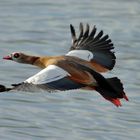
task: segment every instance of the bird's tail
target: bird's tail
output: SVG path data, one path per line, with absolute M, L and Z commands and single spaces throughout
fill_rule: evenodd
M 106 83 L 107 84 L 103 85 L 105 83 L 102 83 L 102 85 L 96 87 L 95 90 L 101 94 L 104 98 L 110 101 L 115 105 L 118 107 L 122 105 L 121 104 L 120 99 L 124 98 L 127 102 L 128 100 L 128 98 L 125 93 L 123 87 L 122 83 L 119 81 L 121 80 L 116 77 L 112 77 L 114 78 L 108 78 L 106 79 Z
M 118 107 L 118 106 L 122 106 L 121 105 L 120 99 L 124 99 L 123 98 L 127 101 L 128 101 L 128 97 L 126 95 L 124 91 L 123 85 L 120 80 L 120 79 L 116 77 L 110 78 L 106 78 L 102 76 L 102 75 L 90 68 L 83 65 L 78 64 L 80 65 L 77 66 L 81 69 L 86 71 L 90 73 L 96 81 L 97 85 L 96 86 L 94 85 L 88 86 L 90 87 L 97 91 L 98 92 L 106 99 L 110 101 L 115 105 Z

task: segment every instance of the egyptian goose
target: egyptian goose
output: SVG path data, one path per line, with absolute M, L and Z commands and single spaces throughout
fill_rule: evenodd
M 94 26 L 91 31 L 89 26 L 87 23 L 85 31 L 81 22 L 79 27 L 80 31 L 78 39 L 76 36 L 75 29 L 71 24 L 70 26 L 72 37 L 72 45 L 69 52 L 62 56 L 50 56 L 52 57 L 46 56 L 41 57 L 39 56 L 33 56 L 27 55 L 23 53 L 17 52 L 13 53 L 10 55 L 2 58 L 8 60 L 12 60 L 16 62 L 21 63 L 29 64 L 37 66 L 43 69 L 38 73 L 24 81 L 23 83 L 17 84 L 13 84 L 13 88 L 7 88 L 1 84 L 0 92 L 7 91 L 14 89 L 21 90 L 28 90 L 27 86 L 35 86 L 49 91 L 58 90 L 66 90 L 83 88 L 92 90 L 96 90 L 98 92 L 106 99 L 110 101 L 117 106 L 121 106 L 120 98 L 125 98 L 128 102 L 128 99 L 123 90 L 123 85 L 117 77 L 109 78 L 104 78 L 99 72 L 105 72 L 114 68 L 116 58 L 112 49 L 114 48 L 111 40 L 110 40 L 108 35 L 103 35 L 103 30 L 96 34 L 96 27 Z

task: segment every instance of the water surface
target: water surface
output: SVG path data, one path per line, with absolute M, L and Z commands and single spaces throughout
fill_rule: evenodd
M 117 108 L 110 103 L 104 100 L 98 93 L 89 91 L 75 90 L 50 94 L 46 92 L 35 93 L 21 92 L 11 92 L 0 94 L 0 139 L 5 140 L 66 140 L 127 140 L 139 140 L 140 126 L 140 114 L 139 110 L 140 106 L 140 72 L 140 42 L 139 38 L 140 34 L 140 4 L 139 0 L 104 0 L 85 0 L 78 1 L 70 0 L 61 0 L 57 1 L 47 0 L 0 0 L 0 58 L 12 52 L 21 51 L 29 54 L 42 55 L 59 55 L 67 53 L 69 49 L 71 41 L 69 29 L 70 22 L 78 28 L 79 22 L 89 23 L 91 25 L 96 25 L 99 30 L 103 29 L 105 33 L 109 34 L 114 43 L 117 58 L 117 62 L 114 70 L 105 76 L 119 76 L 124 84 L 125 90 L 131 102 L 122 101 L 124 105 L 120 108 Z M 18 83 L 23 81 L 40 70 L 32 66 L 19 64 L 0 59 L 0 84 L 10 85 L 12 83 Z

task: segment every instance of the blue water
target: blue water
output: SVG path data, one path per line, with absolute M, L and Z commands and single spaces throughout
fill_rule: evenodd
M 60 55 L 68 52 L 71 42 L 69 27 L 70 22 L 78 28 L 79 22 L 89 23 L 91 25 L 95 25 L 99 30 L 103 29 L 105 33 L 109 34 L 114 43 L 117 60 L 115 68 L 105 76 L 118 76 L 124 84 L 125 90 L 130 100 L 129 102 L 122 101 L 123 107 L 117 108 L 110 103 L 104 100 L 98 93 L 89 91 L 75 90 L 64 92 L 52 93 L 52 94 L 45 92 L 36 93 L 22 92 L 9 92 L 0 94 L 0 139 L 5 140 L 87 140 L 139 140 L 140 126 L 140 72 L 140 38 L 140 1 L 138 0 L 85 0 L 78 1 L 70 0 L 61 0 L 57 1 L 47 0 L 1 0 L 0 5 L 0 84 L 4 84 L 8 86 L 12 83 L 19 83 L 38 72 L 38 68 L 32 66 L 19 64 L 9 61 L 4 61 L 2 57 L 16 51 L 34 55 Z

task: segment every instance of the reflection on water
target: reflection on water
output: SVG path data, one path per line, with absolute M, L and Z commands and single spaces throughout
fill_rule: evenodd
M 95 139 L 110 140 L 114 139 L 119 140 L 125 139 L 127 140 L 132 139 L 139 140 L 140 124 L 139 112 L 140 104 L 140 98 L 139 94 L 140 90 L 140 73 L 140 62 L 139 35 L 140 37 L 139 24 L 140 2 L 138 1 L 123 0 L 119 1 L 111 0 L 104 1 L 98 0 L 77 1 L 71 0 L 66 1 L 62 0 L 55 2 L 48 0 L 29 0 L 31 1 L 23 0 L 6 0 L 2 0 L 0 6 L 0 43 L 1 49 L 0 54 L 1 58 L 8 54 L 15 51 L 22 51 L 30 54 L 43 55 L 58 55 L 66 53 L 69 48 L 71 40 L 70 41 L 69 24 L 73 23 L 77 28 L 80 21 L 85 23 L 96 24 L 99 29 L 103 29 L 106 34 L 108 32 L 114 43 L 117 59 L 117 63 L 115 69 L 106 75 L 109 76 L 116 75 L 121 78 L 125 86 L 125 90 L 130 98 L 130 102 L 123 102 L 123 107 L 119 108 L 114 107 L 111 103 L 107 102 L 95 92 L 78 90 L 74 91 L 60 92 L 51 94 L 46 92 L 35 93 L 21 92 L 12 92 L 0 94 L 0 135 L 2 140 L 23 140 L 29 140 L 33 139 L 38 140 L 50 139 L 55 140 L 63 139 L 74 140 L 93 140 Z M 19 83 L 40 70 L 31 66 L 17 64 L 13 62 L 4 61 L 0 59 L 0 72 L 1 84 L 9 85 L 12 83 Z

